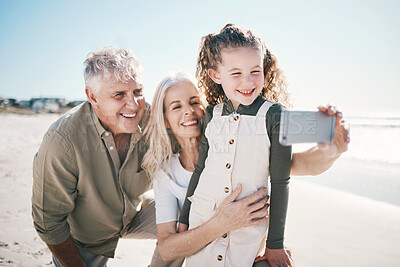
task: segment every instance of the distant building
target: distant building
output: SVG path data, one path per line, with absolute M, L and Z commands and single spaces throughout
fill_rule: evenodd
M 17 105 L 17 100 L 13 98 L 7 98 L 6 100 L 5 98 L 4 104 L 7 106 L 13 106 Z
M 9 106 L 20 107 L 22 108 L 31 109 L 37 112 L 47 112 L 52 113 L 65 112 L 65 108 L 71 108 L 76 106 L 86 101 L 81 100 L 73 101 L 67 103 L 66 98 L 48 98 L 44 97 L 36 98 L 32 98 L 29 100 L 22 100 L 18 101 L 17 99 L 0 97 L 0 107 Z
M 31 107 L 31 101 L 25 100 L 20 100 L 18 103 L 20 107 L 26 108 L 30 109 Z
M 32 109 L 36 111 L 42 110 L 44 108 L 44 104 L 41 100 L 37 99 L 39 100 L 32 100 L 31 98 L 32 106 L 31 104 L 31 109 Z
M 31 104 L 31 109 L 35 110 L 36 111 L 44 110 L 48 112 L 55 113 L 59 111 L 61 107 L 65 107 L 66 106 L 66 102 L 65 98 L 33 98 L 30 100 Z

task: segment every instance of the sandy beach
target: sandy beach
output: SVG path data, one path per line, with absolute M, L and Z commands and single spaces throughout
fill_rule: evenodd
M 290 188 L 290 200 L 286 234 L 286 245 L 291 248 L 297 267 L 338 266 L 399 266 L 400 250 L 400 205 L 396 196 L 399 191 L 400 168 L 396 167 L 387 168 L 378 164 L 369 164 L 342 158 L 328 172 L 317 177 L 292 177 Z M 32 160 L 41 142 L 43 135 L 52 122 L 56 120 L 59 115 L 30 115 L 0 114 L 0 266 L 42 266 L 51 265 L 51 253 L 37 235 L 32 225 L 31 210 Z M 109 262 L 109 266 L 148 266 L 156 240 L 132 240 L 124 239 L 119 242 L 115 258 Z M 380 189 L 376 184 L 381 175 L 383 185 Z

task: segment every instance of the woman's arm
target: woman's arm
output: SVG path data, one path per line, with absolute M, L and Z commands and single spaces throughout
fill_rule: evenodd
M 242 188 L 239 184 L 232 194 L 226 198 L 216 211 L 213 217 L 203 224 L 193 229 L 180 233 L 176 233 L 176 222 L 170 222 L 157 224 L 157 230 L 158 248 L 162 258 L 166 261 L 170 261 L 179 258 L 185 257 L 193 254 L 217 238 L 232 230 L 264 223 L 268 220 L 267 216 L 268 200 L 267 196 L 263 197 L 266 192 L 266 188 L 262 188 L 255 193 L 241 200 L 235 201 L 241 192 Z M 263 199 L 255 204 L 254 202 L 261 198 Z M 252 220 L 255 218 L 262 218 L 257 220 Z
M 291 176 L 310 175 L 317 175 L 322 173 L 329 169 L 341 154 L 348 150 L 348 144 L 350 141 L 348 124 L 342 119 L 342 112 L 338 111 L 336 107 L 332 106 L 320 106 L 318 110 L 328 113 L 328 115 L 336 115 L 335 135 L 333 143 L 327 144 L 320 144 L 305 151 L 298 153 L 293 153 L 292 159 L 291 172 L 290 171 Z

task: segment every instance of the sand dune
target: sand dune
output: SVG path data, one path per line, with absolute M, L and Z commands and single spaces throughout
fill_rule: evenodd
M 296 267 L 331 266 L 399 266 L 400 250 L 400 207 L 306 181 L 300 177 L 293 177 L 291 183 L 290 202 L 285 243 L 292 249 Z M 0 266 L 45 266 L 51 264 L 51 256 L 45 245 L 37 235 L 32 226 L 30 202 L 32 179 L 32 159 L 40 144 L 44 132 L 57 117 L 57 115 L 46 115 L 28 116 L 9 114 L 0 114 L 0 258 Z M 155 244 L 154 240 L 124 240 L 119 243 L 115 259 L 110 261 L 109 266 L 148 266 Z M 332 178 L 345 171 L 351 173 L 357 178 L 360 174 L 356 168 L 348 169 L 349 164 L 343 164 L 339 161 L 326 175 Z

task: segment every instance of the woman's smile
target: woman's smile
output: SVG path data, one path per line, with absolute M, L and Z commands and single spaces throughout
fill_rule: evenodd
M 199 124 L 199 120 L 197 119 L 188 121 L 182 123 L 181 125 L 186 127 L 189 126 L 197 126 Z
M 168 88 L 165 98 L 164 103 L 166 126 L 171 129 L 177 139 L 182 138 L 197 138 L 201 136 L 201 131 L 202 119 L 204 115 L 204 109 L 201 103 L 198 92 L 194 86 L 191 83 L 182 81 Z

